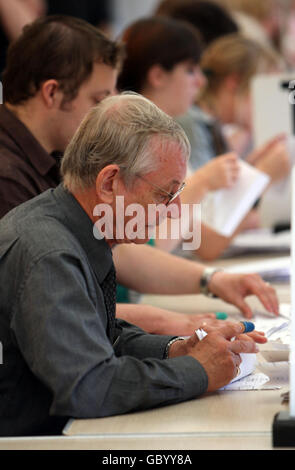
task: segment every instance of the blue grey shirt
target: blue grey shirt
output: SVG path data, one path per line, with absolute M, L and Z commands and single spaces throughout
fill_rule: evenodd
M 178 123 L 182 126 L 191 144 L 191 154 L 189 162 L 189 167 L 192 172 L 197 170 L 204 165 L 210 162 L 211 159 L 221 154 L 228 152 L 229 148 L 222 134 L 220 126 L 214 118 L 197 106 L 193 105 L 186 114 L 176 119 Z
M 105 240 L 97 240 L 93 235 L 93 223 L 73 196 L 60 185 L 21 205 L 6 215 L 0 222 L 0 340 L 3 346 L 3 363 L 0 367 L 0 436 L 51 434 L 60 433 L 68 418 L 92 418 L 118 414 L 178 402 L 196 397 L 206 391 L 208 384 L 207 375 L 200 363 L 190 356 L 163 360 L 164 352 L 170 336 L 151 335 L 134 326 L 119 320 L 114 320 L 120 334 L 115 343 L 109 333 L 107 312 L 101 285 L 113 266 L 112 252 Z

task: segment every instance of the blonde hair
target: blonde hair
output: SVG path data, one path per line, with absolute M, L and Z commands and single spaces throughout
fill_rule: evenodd
M 213 42 L 205 51 L 202 57 L 201 63 L 201 67 L 207 78 L 207 82 L 204 87 L 199 99 L 205 99 L 214 94 L 222 85 L 224 80 L 231 75 L 236 75 L 239 81 L 239 86 L 240 92 L 249 88 L 251 80 L 256 74 L 263 73 L 278 69 L 280 62 L 277 54 L 272 48 L 267 48 L 256 42 L 237 33 L 225 36 Z
M 132 93 L 123 93 L 123 94 L 107 98 L 89 112 L 82 122 L 66 150 L 61 165 L 61 173 L 66 187 L 71 191 L 87 189 L 94 185 L 98 173 L 106 166 L 110 164 L 117 164 L 121 169 L 124 180 L 128 183 L 135 175 L 148 173 L 150 171 L 157 169 L 157 162 L 153 153 L 156 145 L 165 145 L 171 142 L 176 142 L 187 160 L 189 158 L 190 150 L 190 144 L 181 126 L 149 100 L 138 94 Z

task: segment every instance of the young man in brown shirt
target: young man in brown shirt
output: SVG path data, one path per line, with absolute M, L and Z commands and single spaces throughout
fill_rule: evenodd
M 59 171 L 59 159 L 56 155 L 61 155 L 86 113 L 95 105 L 108 95 L 114 93 L 118 69 L 122 59 L 122 49 L 120 45 L 107 38 L 96 28 L 81 20 L 68 17 L 55 16 L 40 19 L 26 28 L 20 38 L 14 42 L 8 54 L 7 65 L 3 77 L 4 104 L 0 108 L 0 218 L 13 208 L 49 188 L 57 186 L 60 182 Z

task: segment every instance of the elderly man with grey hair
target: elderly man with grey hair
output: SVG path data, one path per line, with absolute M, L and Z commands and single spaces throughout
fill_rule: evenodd
M 19 206 L 0 221 L 0 297 L 1 301 L 0 338 L 3 345 L 3 364 L 0 368 L 0 436 L 55 434 L 60 433 L 68 418 L 95 418 L 184 401 L 224 386 L 236 375 L 241 360 L 239 354 L 257 352 L 256 342 L 262 342 L 259 333 L 244 336 L 242 324 L 227 322 L 218 329 L 208 332 L 206 339 L 200 342 L 195 334 L 187 339 L 170 336 L 151 335 L 128 323 L 115 319 L 115 272 L 112 257 L 112 248 L 116 243 L 129 242 L 128 238 L 120 236 L 130 221 L 127 210 L 124 217 L 119 217 L 116 200 L 123 197 L 125 209 L 130 204 L 138 203 L 146 215 L 148 205 L 163 202 L 155 197 L 155 189 L 165 182 L 175 182 L 178 188 L 174 197 L 175 206 L 179 206 L 179 190 L 186 173 L 186 165 L 189 149 L 185 135 L 178 125 L 149 101 L 137 95 L 119 95 L 107 99 L 92 110 L 84 120 L 66 151 L 62 164 L 63 184 Z M 132 242 L 143 243 L 147 235 L 149 223 L 145 220 L 140 237 Z M 108 214 L 103 225 L 98 222 L 104 217 L 98 209 L 102 205 Z

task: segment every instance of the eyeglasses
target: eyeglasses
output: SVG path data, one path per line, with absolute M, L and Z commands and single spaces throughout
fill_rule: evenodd
M 171 204 L 182 192 L 184 189 L 187 183 L 183 182 L 178 190 L 174 193 L 173 194 L 168 192 L 155 184 L 147 180 L 142 176 L 137 174 L 136 176 L 139 178 L 140 178 L 150 185 L 164 193 L 169 197 L 168 201 L 164 204 L 167 206 Z
M 178 190 L 173 194 L 168 192 L 157 185 L 153 183 L 152 183 L 142 176 L 138 174 L 133 175 L 143 180 L 147 183 L 153 187 L 166 194 L 169 198 L 165 205 L 166 206 L 170 205 L 182 192 L 186 186 L 186 184 L 187 183 L 183 182 Z M 125 170 L 127 168 L 124 166 L 120 166 L 121 169 Z

